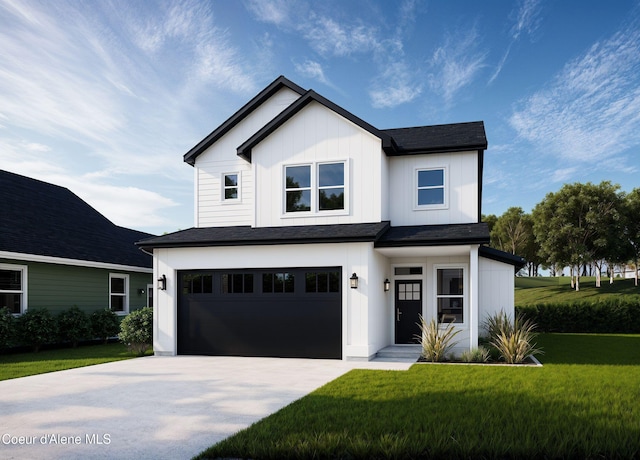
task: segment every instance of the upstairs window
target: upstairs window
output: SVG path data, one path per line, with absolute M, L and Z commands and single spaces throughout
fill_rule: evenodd
M 434 206 L 441 207 L 446 205 L 445 182 L 445 178 L 446 176 L 444 168 L 438 168 L 434 169 L 425 169 L 417 170 L 417 207 L 430 207 Z
M 285 213 L 309 212 L 316 213 L 328 211 L 345 210 L 345 191 L 346 185 L 345 162 L 335 162 L 333 163 L 321 163 L 305 165 L 285 166 Z
M 0 308 L 7 307 L 12 314 L 20 314 L 24 312 L 26 301 L 25 295 L 26 287 L 26 280 L 27 266 L 21 266 L 0 264 Z
M 285 167 L 286 183 L 286 213 L 311 211 L 311 165 L 304 165 L 302 166 L 289 166 Z
M 344 163 L 331 163 L 327 164 L 318 164 L 318 208 L 320 211 L 329 210 L 340 210 L 344 209 L 344 188 L 345 184 L 344 175 Z
M 238 200 L 240 195 L 239 194 L 239 173 L 229 173 L 223 175 L 223 182 L 224 180 L 223 191 L 224 201 L 233 200 Z

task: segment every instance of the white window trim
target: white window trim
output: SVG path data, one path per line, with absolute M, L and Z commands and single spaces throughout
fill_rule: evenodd
M 441 166 L 415 167 L 413 174 L 413 190 L 414 210 L 416 211 L 449 209 L 449 184 L 448 165 L 443 165 Z M 424 205 L 418 205 L 418 175 L 420 171 L 430 171 L 432 170 L 443 170 L 443 185 L 444 191 L 443 195 L 444 199 L 444 203 L 440 204 Z
M 463 323 L 453 323 L 454 328 L 467 329 L 469 325 L 469 265 L 464 263 L 452 263 L 450 264 L 434 264 L 433 269 L 433 293 L 432 297 L 433 301 L 433 316 L 438 321 L 438 270 L 443 269 L 463 269 L 463 293 L 462 297 L 463 301 Z M 438 322 L 440 328 L 444 328 L 448 326 Z
M 349 160 L 343 159 L 337 159 L 335 160 L 326 160 L 315 162 L 294 163 L 282 165 L 282 205 L 281 218 L 288 218 L 305 217 L 338 216 L 349 215 L 349 205 L 350 201 L 349 194 L 349 180 L 350 176 L 349 167 Z M 334 210 L 319 210 L 319 166 L 325 164 L 335 164 L 341 162 L 344 166 L 344 209 Z M 311 196 L 311 211 L 286 212 L 286 167 L 296 167 L 300 166 L 310 166 L 311 170 L 310 172 L 311 180 L 310 186 Z M 304 187 L 299 189 L 288 189 L 291 190 L 306 190 L 310 188 Z M 336 187 L 325 187 L 328 188 L 338 188 Z
M 114 311 L 118 315 L 127 315 L 129 312 L 129 274 L 113 273 L 109 273 L 109 309 L 112 310 L 111 299 L 112 295 L 122 295 L 119 293 L 111 293 L 111 280 L 115 278 L 124 279 L 125 284 L 124 303 L 123 311 Z
M 6 264 L 0 262 L 0 269 L 5 270 L 18 271 L 22 271 L 21 280 L 21 291 L 13 290 L 3 290 L 2 293 L 22 294 L 21 298 L 20 313 L 16 314 L 13 314 L 13 316 L 18 316 L 26 312 L 28 308 L 28 302 L 27 304 L 28 294 L 28 266 L 24 265 Z
M 241 189 L 242 183 L 241 175 L 240 171 L 234 171 L 230 172 L 223 172 L 221 175 L 221 203 L 226 204 L 236 204 L 242 202 L 242 187 Z M 225 184 L 225 175 L 237 175 L 237 185 L 236 187 L 238 190 L 237 198 L 231 198 L 229 199 L 225 198 L 225 192 L 227 188 L 235 188 L 233 187 L 227 187 Z

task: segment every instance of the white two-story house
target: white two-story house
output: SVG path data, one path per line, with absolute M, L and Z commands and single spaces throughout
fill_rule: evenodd
M 514 313 L 514 266 L 523 263 L 522 259 L 488 248 L 489 230 L 481 220 L 483 157 L 487 144 L 483 122 L 380 130 L 311 90 L 306 90 L 281 76 L 183 156 L 195 173 L 195 227 L 142 241 L 138 246 L 154 255 L 154 273 L 159 285 L 155 298 L 154 351 L 161 355 L 185 354 L 370 359 L 390 344 L 416 344 L 419 316 L 453 324 L 461 330 L 459 347 L 468 349 L 477 346 L 482 321 L 486 314 L 501 310 Z

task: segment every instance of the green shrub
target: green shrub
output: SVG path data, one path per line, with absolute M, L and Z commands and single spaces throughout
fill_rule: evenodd
M 461 355 L 461 360 L 466 363 L 486 363 L 490 361 L 490 350 L 482 346 L 480 346 L 471 350 L 464 351 Z
M 90 317 L 91 327 L 93 337 L 101 339 L 106 343 L 110 337 L 116 336 L 120 330 L 120 323 L 117 314 L 109 309 L 105 309 L 94 312 Z
M 153 311 L 151 307 L 146 307 L 133 312 L 123 319 L 120 325 L 120 330 L 119 339 L 128 347 L 130 351 L 140 356 L 144 355 L 148 349 L 152 346 L 153 340 Z
M 13 337 L 15 325 L 15 320 L 10 310 L 6 307 L 2 307 L 0 310 L 0 351 L 7 348 L 11 347 L 13 343 Z
M 454 328 L 453 323 L 449 323 L 445 329 L 441 329 L 439 325 L 434 318 L 428 323 L 420 314 L 420 323 L 419 323 L 421 334 L 415 337 L 420 341 L 422 348 L 422 357 L 426 360 L 432 362 L 440 362 L 447 359 L 447 355 L 451 348 L 455 346 L 458 342 L 453 341 L 454 337 L 461 331 Z
M 71 342 L 73 347 L 77 347 L 78 342 L 92 338 L 91 337 L 91 324 L 87 315 L 81 310 L 75 306 L 60 313 L 57 318 L 59 337 L 62 342 Z
M 34 352 L 38 352 L 41 346 L 45 344 L 54 342 L 56 338 L 57 328 L 56 320 L 47 309 L 29 309 L 19 317 L 17 321 L 19 338 L 21 343 L 32 347 Z
M 535 332 L 536 326 L 532 320 L 525 318 L 521 314 L 516 314 L 513 323 L 503 311 L 487 318 L 484 325 L 489 332 L 489 339 L 491 346 L 495 347 L 498 351 L 502 360 L 509 364 L 516 364 L 523 363 L 528 356 L 542 353 L 541 350 L 537 349 L 534 341 L 537 335 Z
M 565 303 L 542 303 L 516 307 L 516 311 L 536 323 L 540 332 L 583 333 L 640 333 L 640 301 L 636 299 L 608 297 L 603 299 L 595 300 L 587 300 Z

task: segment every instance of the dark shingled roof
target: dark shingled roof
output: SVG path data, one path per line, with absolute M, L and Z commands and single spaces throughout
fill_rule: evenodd
M 136 247 L 135 242 L 153 235 L 117 226 L 111 222 L 72 192 L 65 188 L 8 172 L 0 170 L 0 251 L 46 256 L 148 268 L 152 268 L 152 257 Z
M 193 228 L 137 242 L 141 248 L 149 249 L 167 247 L 175 248 L 180 247 L 240 246 L 257 245 L 327 243 L 336 242 L 354 242 L 375 241 L 389 226 L 389 222 L 380 222 L 376 223 L 319 225 L 278 227 L 263 227 L 255 228 L 247 226 L 217 227 Z
M 526 260 L 520 256 L 514 255 L 510 253 L 504 252 L 497 249 L 486 246 L 481 246 L 479 249 L 479 255 L 486 258 L 513 265 L 517 268 L 520 269 L 525 266 Z
M 397 151 L 389 155 L 400 155 L 469 150 L 487 150 L 487 141 L 483 121 L 475 122 L 461 123 L 394 129 L 385 129 L 381 131 L 391 136 L 397 146 Z
M 418 246 L 435 246 L 465 244 L 482 244 L 489 243 L 489 231 L 486 223 L 472 223 L 468 224 L 456 224 L 411 226 L 391 227 L 375 244 L 376 247 L 395 247 Z

